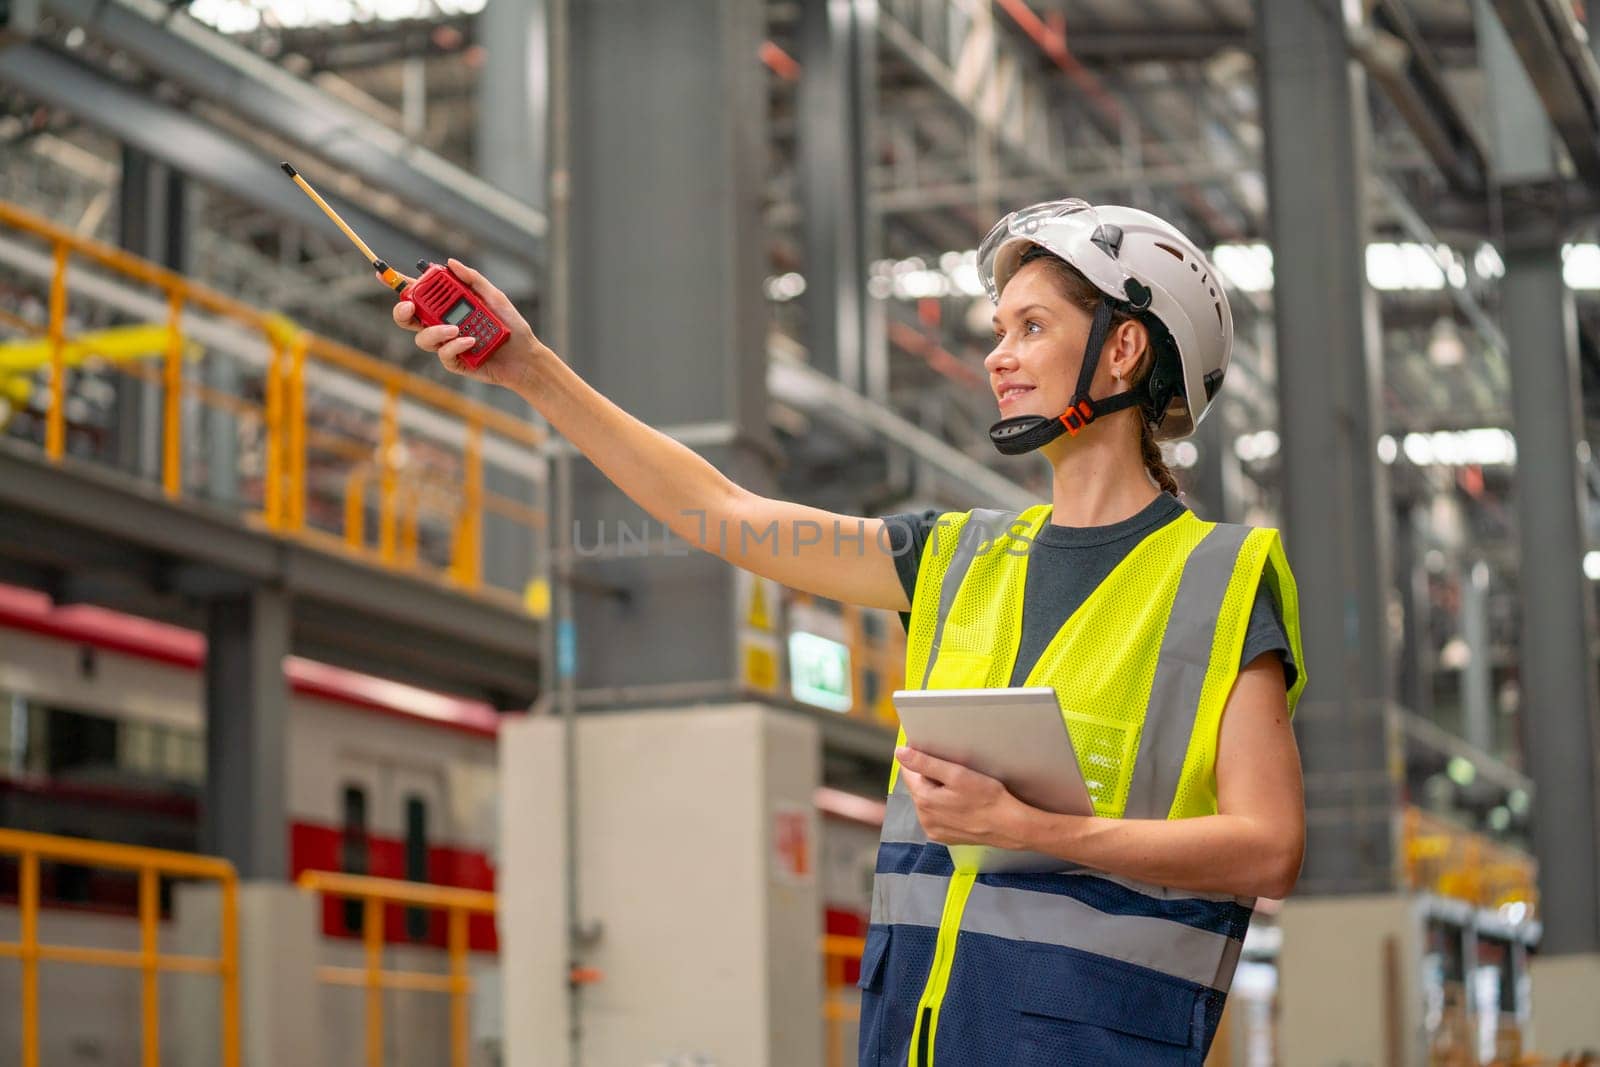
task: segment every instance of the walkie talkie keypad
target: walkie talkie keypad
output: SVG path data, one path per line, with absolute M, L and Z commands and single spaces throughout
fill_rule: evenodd
M 404 294 L 416 305 L 418 318 L 426 325 L 433 325 L 443 321 L 456 325 L 459 336 L 473 337 L 475 345 L 460 357 L 467 366 L 475 368 L 508 338 L 504 327 L 489 310 L 480 306 L 473 300 L 469 289 L 447 269 L 436 264 L 430 265 L 418 264 L 423 274 Z

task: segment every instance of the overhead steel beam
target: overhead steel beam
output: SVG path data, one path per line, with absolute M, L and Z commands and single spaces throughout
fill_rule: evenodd
M 1444 81 L 1442 71 L 1429 46 L 1399 0 L 1376 0 L 1366 24 L 1351 29 L 1351 50 L 1394 105 L 1455 193 L 1470 196 L 1480 194 L 1487 184 L 1488 165 L 1486 152 L 1473 127 L 1466 121 Z
M 1600 183 L 1600 69 L 1592 52 L 1579 36 L 1570 9 L 1554 0 L 1490 0 L 1578 172 L 1587 184 Z
M 1444 243 L 1395 182 L 1387 178 L 1376 175 L 1369 179 L 1369 184 L 1387 204 L 1408 236 L 1427 250 L 1443 273 L 1448 265 L 1435 249 Z M 1504 358 L 1509 358 L 1510 352 L 1502 330 L 1472 292 L 1465 287 L 1447 286 L 1446 291 L 1462 315 L 1494 350 Z
M 789 347 L 788 341 L 776 340 L 769 345 L 768 386 L 773 396 L 810 415 L 854 429 L 864 426 L 890 442 L 914 452 L 920 462 L 979 493 L 992 506 L 1025 507 L 1036 501 L 1036 494 L 910 422 L 888 408 L 854 392 L 801 361 L 799 346 Z
M 315 228 L 328 227 L 327 220 L 313 203 L 277 172 L 276 162 L 240 144 L 237 140 L 194 116 L 134 92 L 128 86 L 31 42 L 0 50 L 0 83 L 9 84 L 33 98 L 66 110 L 174 168 L 242 200 Z M 332 194 L 326 198 L 367 241 L 395 263 L 407 264 L 420 257 L 435 258 L 438 252 L 365 210 Z
M 975 204 L 987 192 L 1007 201 L 1024 202 L 1060 195 L 1064 182 L 1074 195 L 1087 196 L 1121 192 L 1136 188 L 1167 188 L 1211 181 L 1222 181 L 1238 175 L 1239 167 L 1222 163 L 1179 164 L 1111 172 L 1074 173 L 1069 179 L 1060 176 L 1007 179 L 988 187 L 966 182 L 909 187 L 895 183 L 887 173 L 874 182 L 875 188 L 882 190 L 875 199 L 883 214 L 904 214 Z
M 535 264 L 547 228 L 544 214 L 497 188 L 234 43 L 186 14 L 156 0 L 43 0 L 49 12 L 77 24 L 194 93 L 219 104 L 264 129 L 400 198 L 409 210 L 427 212 L 472 241 L 530 265 Z
M 1198 62 L 1230 50 L 1248 51 L 1254 46 L 1250 27 L 1197 26 L 1190 28 L 1163 26 L 1152 26 L 1148 28 L 1075 28 L 1069 33 L 1072 53 L 1085 63 L 1097 66 L 1141 62 Z M 1454 26 L 1429 23 L 1419 27 L 1422 38 L 1434 49 L 1466 49 L 1474 46 L 1474 38 L 1470 23 Z
M 955 85 L 953 73 L 942 58 L 920 41 L 913 32 L 887 12 L 880 10 L 877 21 L 880 38 L 898 57 L 914 69 L 976 128 L 994 138 L 995 144 L 1009 155 L 1013 161 L 1042 174 L 1056 174 L 1064 171 L 1061 161 L 1051 158 L 1037 146 L 1019 138 L 1008 128 L 984 115 Z
M 1084 62 L 1130 62 L 1191 61 L 1204 60 L 1226 49 L 1247 49 L 1252 45 L 1249 29 L 1196 28 L 1192 29 L 1163 29 L 1152 32 L 1128 30 L 1073 30 L 1070 36 L 1072 52 Z

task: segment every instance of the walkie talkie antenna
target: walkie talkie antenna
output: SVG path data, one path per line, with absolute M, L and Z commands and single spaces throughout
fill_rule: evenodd
M 285 161 L 280 164 L 283 170 L 321 209 L 358 248 L 388 286 L 398 293 L 402 292 L 407 285 L 406 280 L 383 261 L 372 250 L 344 221 L 339 215 L 294 168 L 291 164 Z

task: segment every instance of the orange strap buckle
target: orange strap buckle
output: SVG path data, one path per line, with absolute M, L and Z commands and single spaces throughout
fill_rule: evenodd
M 1079 431 L 1094 420 L 1094 410 L 1087 400 L 1080 401 L 1061 416 L 1059 420 L 1065 427 L 1070 436 L 1076 436 Z

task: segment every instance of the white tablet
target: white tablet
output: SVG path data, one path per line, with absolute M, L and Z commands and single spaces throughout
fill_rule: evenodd
M 891 696 L 911 747 L 1001 780 L 1014 795 L 1031 806 L 1062 814 L 1093 815 L 1093 804 L 1077 760 L 1054 689 L 1047 687 L 895 691 Z M 952 846 L 952 856 L 959 870 L 1026 872 L 1059 870 L 1075 866 L 1064 860 L 1035 853 L 978 846 Z

